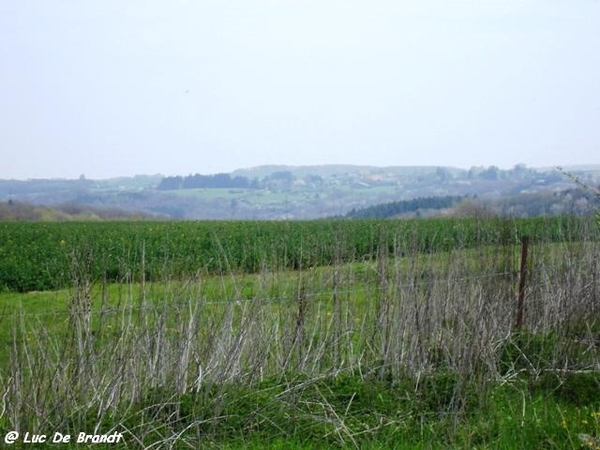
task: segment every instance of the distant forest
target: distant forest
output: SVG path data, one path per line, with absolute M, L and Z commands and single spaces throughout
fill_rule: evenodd
M 439 210 L 449 208 L 455 205 L 466 198 L 465 196 L 444 196 L 440 197 L 421 197 L 409 200 L 391 202 L 376 205 L 356 210 L 352 209 L 346 216 L 348 218 L 387 218 L 409 213 L 414 213 L 424 209 Z
M 163 177 L 156 189 L 163 190 L 194 189 L 207 188 L 233 188 L 237 189 L 260 188 L 259 182 L 255 180 L 250 180 L 242 176 L 231 177 L 229 174 L 223 173 L 218 174 L 206 175 L 196 174 L 183 177 L 179 176 Z

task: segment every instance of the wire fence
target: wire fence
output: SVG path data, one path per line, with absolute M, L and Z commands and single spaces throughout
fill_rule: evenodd
M 162 379 L 168 373 L 188 377 L 220 378 L 263 370 L 272 372 L 295 364 L 311 371 L 367 365 L 381 370 L 403 364 L 420 370 L 440 363 L 461 367 L 467 360 L 492 362 L 514 325 L 514 316 L 518 295 L 519 271 L 485 269 L 480 273 L 469 273 L 464 267 L 447 269 L 438 273 L 426 270 L 388 271 L 373 265 L 369 274 L 351 270 L 311 277 L 302 272 L 287 274 L 272 283 L 286 282 L 275 294 L 270 294 L 268 286 L 254 286 L 249 290 L 228 276 L 216 290 L 214 285 L 207 288 L 206 279 L 171 281 L 156 284 L 127 282 L 116 286 L 100 282 L 76 284 L 70 289 L 56 293 L 55 301 L 62 303 L 55 311 L 34 311 L 24 302 L 0 314 L 5 336 L 11 336 L 5 354 L 11 360 L 26 357 L 22 364 L 38 355 L 52 367 L 86 367 L 93 375 L 95 370 L 109 371 L 120 380 L 123 363 Z M 551 283 L 544 286 L 541 294 L 558 296 L 560 305 L 542 305 L 543 313 L 526 310 L 525 322 L 543 321 L 552 314 L 558 314 L 545 323 L 546 331 L 562 321 L 560 314 L 573 315 L 565 309 L 594 304 L 598 267 L 593 267 L 589 277 L 572 286 L 561 287 L 559 278 L 550 276 L 561 271 L 561 265 L 546 265 L 542 268 Z M 540 294 L 531 285 L 525 300 L 537 301 Z M 597 358 L 589 357 L 579 365 L 599 368 Z

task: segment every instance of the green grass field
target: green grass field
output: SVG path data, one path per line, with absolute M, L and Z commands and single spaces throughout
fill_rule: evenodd
M 65 434 L 122 432 L 125 441 L 105 448 L 299 448 L 435 449 L 439 448 L 518 449 L 525 448 L 600 449 L 600 306 L 598 299 L 598 229 L 590 219 L 562 218 L 515 221 L 482 220 L 269 222 L 123 222 L 88 224 L 1 224 L 0 355 L 0 437 L 13 430 L 50 435 L 56 431 Z M 531 236 L 525 291 L 524 327 L 515 330 L 515 304 L 519 286 L 520 237 Z M 12 448 L 35 448 L 19 440 Z
M 593 225 L 592 221 L 564 217 L 509 220 L 495 219 L 480 220 L 474 219 L 396 220 L 324 220 L 288 222 L 226 221 L 194 222 L 153 222 L 149 221 L 127 222 L 24 223 L 0 222 L 0 290 L 21 292 L 62 288 L 71 285 L 75 261 L 80 265 L 85 261 L 93 278 L 117 281 L 130 277 L 139 278 L 139 271 L 143 270 L 146 279 L 163 279 L 167 277 L 185 277 L 204 270 L 214 273 L 255 273 L 262 270 L 287 270 L 373 259 L 384 247 L 388 253 L 431 253 L 492 245 L 500 247 L 519 243 L 521 236 L 528 235 L 536 242 L 563 242 L 581 239 Z

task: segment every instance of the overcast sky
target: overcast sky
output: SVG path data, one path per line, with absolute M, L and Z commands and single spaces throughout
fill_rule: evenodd
M 216 173 L 265 164 L 329 164 L 486 166 L 509 168 L 520 162 L 532 167 L 600 162 L 600 0 L 343 0 L 98 0 L 3 0 L 0 11 L 0 178 L 101 177 L 141 174 L 185 175 L 191 173 Z

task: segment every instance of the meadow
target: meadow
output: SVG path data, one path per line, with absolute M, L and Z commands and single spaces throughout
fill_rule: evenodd
M 600 449 L 600 308 L 598 282 L 599 228 L 590 218 L 564 217 L 509 220 L 476 218 L 402 221 L 210 222 L 0 223 L 0 368 L 0 435 L 12 430 L 35 433 L 122 432 L 125 442 L 109 448 L 512 448 Z M 521 274 L 522 237 L 531 238 L 526 268 L 524 324 L 516 327 L 516 305 Z

